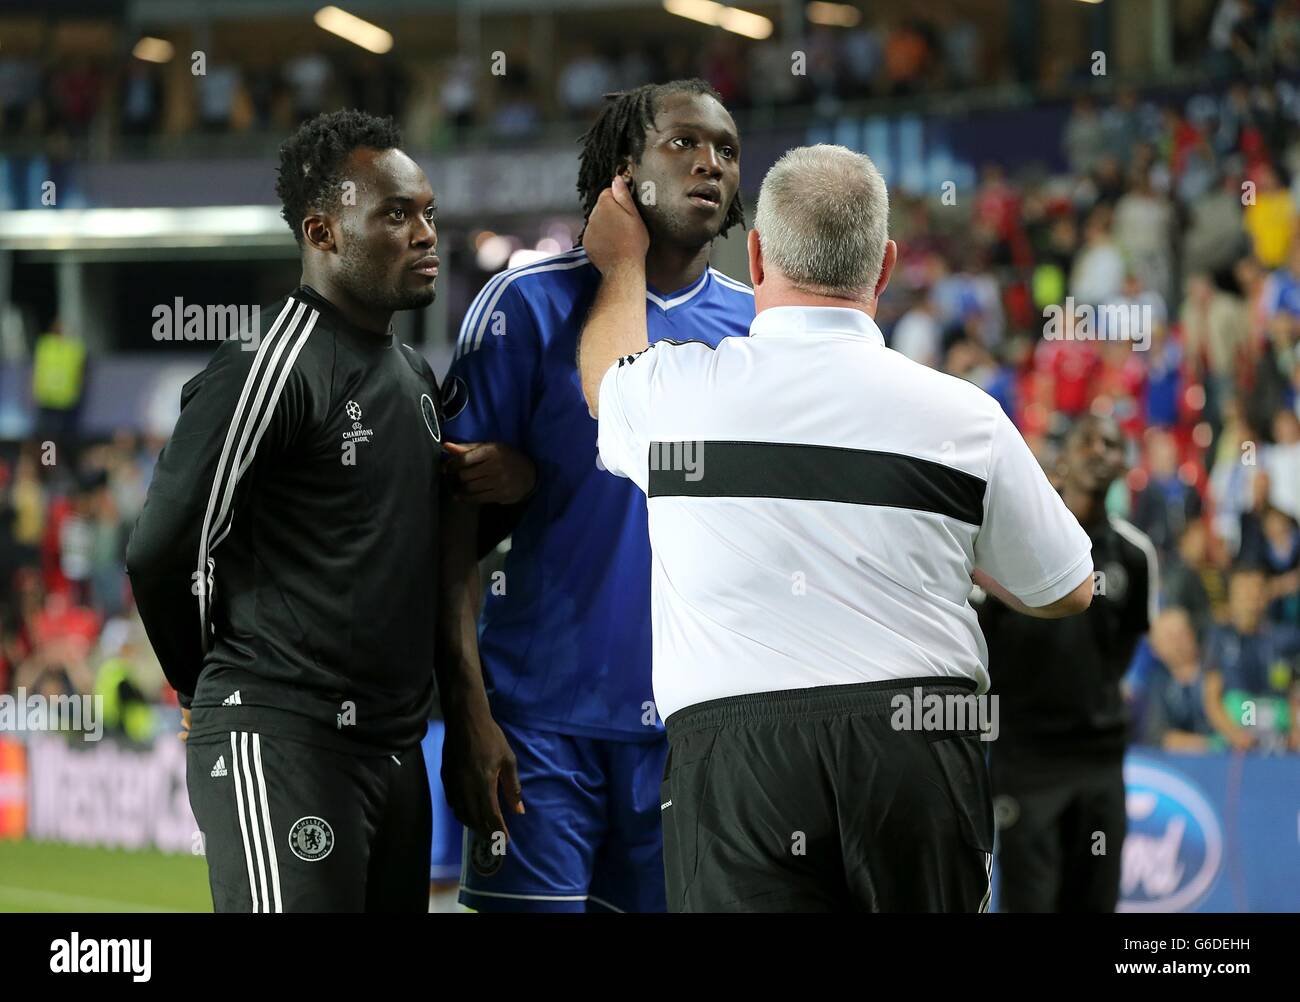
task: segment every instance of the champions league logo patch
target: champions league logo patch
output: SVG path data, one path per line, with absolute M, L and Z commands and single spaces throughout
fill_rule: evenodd
M 484 877 L 490 877 L 496 874 L 501 868 L 505 860 L 504 852 L 494 852 L 495 836 L 502 833 L 494 833 L 494 839 L 483 839 L 476 835 L 471 835 L 470 862 L 475 873 Z
M 441 430 L 437 412 L 431 397 L 427 394 L 422 394 L 420 403 L 424 422 L 435 443 L 441 443 Z
M 334 845 L 334 836 L 330 825 L 319 817 L 308 816 L 300 819 L 292 826 L 289 835 L 290 848 L 297 857 L 308 862 L 320 861 L 329 855 Z
M 447 419 L 451 420 L 458 416 L 468 403 L 468 388 L 466 384 L 460 377 L 452 375 L 448 377 L 443 385 L 441 393 L 442 412 Z

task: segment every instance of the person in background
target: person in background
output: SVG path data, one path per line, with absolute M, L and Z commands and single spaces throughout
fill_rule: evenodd
M 87 493 L 87 513 L 90 535 L 90 577 L 91 597 L 95 608 L 106 618 L 123 615 L 126 601 L 125 560 L 127 533 L 125 524 L 116 507 L 107 472 L 99 470 Z
M 1217 733 L 1234 749 L 1279 750 L 1285 742 L 1291 749 L 1300 751 L 1300 729 L 1292 726 L 1300 700 L 1300 690 L 1296 685 L 1294 660 L 1300 653 L 1300 628 L 1271 624 L 1264 618 L 1268 600 L 1268 576 L 1258 567 L 1240 563 L 1231 574 L 1229 586 L 1230 622 L 1211 631 L 1206 652 L 1204 694 L 1206 712 Z
M 102 721 L 106 731 L 141 746 L 147 746 L 158 732 L 158 713 L 151 700 L 147 684 L 142 677 L 147 668 L 138 640 L 128 623 L 121 618 L 105 624 L 100 644 L 103 659 L 95 674 L 94 693 L 103 697 Z
M 1226 612 L 1226 583 L 1221 572 L 1214 564 L 1211 552 L 1213 541 L 1205 520 L 1199 518 L 1187 522 L 1178 538 L 1176 550 L 1167 555 L 1162 566 L 1162 606 L 1183 608 L 1190 619 L 1198 639 L 1203 643 L 1212 625 Z
M 647 532 L 647 503 L 635 486 L 595 464 L 597 429 L 574 376 L 578 335 L 603 283 L 599 272 L 582 247 L 500 273 L 484 286 L 467 312 L 447 379 L 446 471 L 456 478 L 477 534 L 494 508 L 518 511 L 503 580 L 483 601 L 478 641 L 494 716 L 517 759 L 519 779 L 543 807 L 510 821 L 508 853 L 493 853 L 491 830 L 473 831 L 467 844 L 460 902 L 479 911 L 665 911 L 660 785 L 668 749 L 651 682 L 651 555 Z M 725 337 L 747 335 L 753 312 L 753 290 L 708 268 L 713 239 L 744 223 L 739 189 L 740 139 L 719 94 L 701 80 L 679 80 L 610 95 L 583 140 L 578 189 L 588 215 L 616 173 L 655 199 L 642 203 L 653 239 L 647 254 L 648 286 L 639 299 L 652 337 L 715 344 Z M 465 621 L 479 617 L 476 588 L 459 593 Z
M 1110 486 L 1125 473 L 1123 439 L 1113 420 L 1091 416 L 1079 420 L 1068 435 L 1059 469 L 1062 498 L 1092 542 L 1094 599 L 1081 616 L 1054 621 L 1032 620 L 993 598 L 981 603 L 980 622 L 987 642 L 992 691 L 999 698 L 1001 732 L 989 751 L 993 790 L 1000 802 L 1000 909 L 1014 912 L 1113 911 L 1118 903 L 1121 851 L 1126 832 L 1123 762 L 1129 723 L 1120 683 L 1155 612 L 1158 581 L 1155 551 L 1149 539 L 1129 523 L 1108 514 L 1104 503 Z M 1105 854 L 1095 853 L 1098 832 L 1105 834 Z
M 46 595 L 43 605 L 28 620 L 30 651 L 14 674 L 14 685 L 42 695 L 78 694 L 93 692 L 94 678 L 88 660 L 101 626 L 100 617 L 89 608 L 73 601 L 67 594 L 55 592 Z
M 59 570 L 72 589 L 74 597 L 79 604 L 88 604 L 92 593 L 92 576 L 94 560 L 95 536 L 93 517 L 94 498 L 97 485 L 88 478 L 79 477 L 70 499 L 70 511 L 58 526 Z
M 1248 314 L 1243 298 L 1216 287 L 1209 273 L 1198 273 L 1189 277 L 1181 313 L 1183 335 L 1189 376 L 1192 380 L 1203 379 L 1207 395 L 1207 413 L 1216 426 L 1221 408 L 1231 395 L 1238 356 L 1245 345 L 1248 331 Z
M 579 346 L 578 365 L 605 467 L 648 494 L 653 568 L 654 696 L 667 724 L 670 752 L 660 796 L 669 907 L 675 911 L 979 911 L 986 906 L 994 820 L 982 748 L 974 731 L 917 737 L 887 712 L 931 686 L 974 694 L 986 685 L 977 618 L 969 603 L 972 579 L 1027 619 L 1079 616 L 1093 603 L 1092 544 L 1004 413 L 987 394 L 888 350 L 873 318 L 896 261 L 896 244 L 888 239 L 886 183 L 869 159 L 842 147 L 822 145 L 789 150 L 765 177 L 747 247 L 757 315 L 748 338 L 650 343 L 643 311 L 648 235 L 622 177 L 602 193 L 585 245 L 604 278 Z M 653 442 L 707 442 L 708 469 L 699 484 L 664 472 Z M 816 853 L 791 852 L 775 834 L 794 830 L 796 820 Z
M 1147 436 L 1147 451 L 1150 470 L 1148 484 L 1136 496 L 1133 511 L 1133 520 L 1138 529 L 1147 534 L 1161 553 L 1172 549 L 1184 526 L 1201 515 L 1200 496 L 1192 485 L 1185 482 L 1180 475 L 1177 443 L 1172 435 L 1161 429 L 1152 429 Z
M 1043 338 L 1035 345 L 1033 365 L 1046 394 L 1044 402 L 1051 410 L 1073 419 L 1088 412 L 1096 390 L 1102 366 L 1101 356 L 1094 341 L 1073 338 L 1075 320 L 1073 312 L 1065 311 L 1062 317 L 1062 337 L 1054 339 Z
M 0 473 L 0 616 L 10 599 L 11 589 L 16 597 L 16 575 L 23 568 L 39 567 L 40 562 L 40 548 L 45 529 L 46 506 L 45 495 L 37 472 L 38 468 L 31 451 L 24 448 L 5 472 Z
M 1070 278 L 1070 293 L 1080 302 L 1095 305 L 1109 303 L 1118 298 L 1121 293 L 1126 270 L 1123 256 L 1112 235 L 1110 212 L 1099 208 L 1089 217 L 1084 230 L 1084 244 L 1075 259 Z
M 1265 504 L 1260 510 L 1243 515 L 1242 524 L 1243 541 L 1240 559 L 1263 568 L 1269 576 L 1268 591 L 1270 601 L 1266 617 L 1272 622 L 1300 626 L 1300 531 L 1294 519 L 1275 507 Z
M 915 305 L 898 320 L 891 332 L 891 347 L 912 360 L 936 369 L 942 360 L 943 332 L 937 315 L 937 311 L 928 287 L 920 291 Z
M 1251 238 L 1254 255 L 1266 269 L 1279 268 L 1286 259 L 1296 228 L 1296 208 L 1290 193 L 1279 181 L 1276 171 L 1269 164 L 1263 164 L 1254 174 L 1254 201 L 1246 204 L 1243 216 L 1244 225 Z
M 1273 444 L 1261 449 L 1261 464 L 1269 477 L 1269 503 L 1294 519 L 1300 519 L 1300 418 L 1292 410 L 1280 409 L 1275 414 L 1272 422 Z
M 78 415 L 83 394 L 86 371 L 86 349 L 81 340 L 66 332 L 60 319 L 56 318 L 51 324 L 49 331 L 37 338 L 33 355 L 32 382 L 32 400 L 37 409 L 37 435 L 63 445 L 76 440 Z
M 1238 398 L 1232 397 L 1225 401 L 1222 413 L 1222 429 L 1214 448 L 1214 456 L 1210 471 L 1209 486 L 1214 534 L 1225 543 L 1228 553 L 1235 557 L 1241 546 L 1241 517 L 1253 507 L 1255 495 L 1263 486 L 1258 482 L 1263 479 L 1258 472 L 1258 444 L 1256 434 L 1245 418 L 1244 410 Z
M 1163 321 L 1152 324 L 1150 351 L 1145 353 L 1147 376 L 1145 391 L 1145 420 L 1148 425 L 1163 428 L 1174 428 L 1178 423 L 1183 390 L 1184 353 L 1182 345 L 1169 335 L 1168 327 Z
M 1146 687 L 1145 710 L 1140 724 L 1139 737 L 1142 743 L 1173 752 L 1202 753 L 1223 748 L 1223 740 L 1214 730 L 1205 709 L 1204 682 L 1199 647 L 1191 618 L 1183 608 L 1169 608 L 1160 613 L 1152 625 L 1149 639 L 1151 651 L 1157 660 Z

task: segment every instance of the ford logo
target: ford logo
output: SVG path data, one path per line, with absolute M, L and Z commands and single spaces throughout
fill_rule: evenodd
M 1205 795 L 1183 775 L 1165 766 L 1138 759 L 1124 764 L 1128 829 L 1122 855 L 1120 911 L 1167 912 L 1190 910 L 1208 893 L 1219 873 L 1223 855 L 1223 838 L 1219 820 Z

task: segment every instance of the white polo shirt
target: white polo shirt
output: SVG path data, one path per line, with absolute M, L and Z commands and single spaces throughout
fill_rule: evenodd
M 1029 606 L 1044 606 L 1068 594 L 1092 573 L 1090 539 L 1051 486 L 1022 437 L 993 398 L 969 382 L 927 368 L 886 347 L 874 320 L 854 309 L 783 307 L 759 312 L 748 338 L 725 338 L 715 350 L 702 342 L 661 342 L 609 369 L 599 389 L 599 449 L 603 464 L 613 473 L 629 477 L 647 494 L 652 552 L 653 685 L 661 717 L 701 701 L 748 693 L 932 676 L 971 678 L 987 690 L 986 646 L 968 597 L 977 565 Z

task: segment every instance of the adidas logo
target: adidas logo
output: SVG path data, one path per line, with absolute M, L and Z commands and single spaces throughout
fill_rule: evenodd
M 214 778 L 226 777 L 228 772 L 224 758 L 224 755 L 220 755 L 209 775 Z
M 222 701 L 222 706 L 242 705 L 241 694 L 238 689 Z

